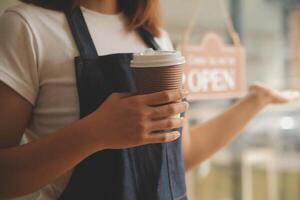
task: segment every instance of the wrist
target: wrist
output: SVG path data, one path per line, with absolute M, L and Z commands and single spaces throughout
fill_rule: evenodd
M 95 131 L 94 125 L 96 123 L 91 116 L 88 116 L 80 120 L 80 128 L 82 135 L 82 139 L 84 143 L 90 147 L 91 147 L 92 151 L 96 152 L 104 149 L 104 145 L 100 144 L 100 131 Z M 99 127 L 99 123 L 98 122 L 97 127 Z
M 271 103 L 271 99 L 269 95 L 261 91 L 255 90 L 257 91 L 252 91 L 248 94 L 248 98 L 251 99 L 252 102 L 254 102 L 254 104 L 261 108 L 263 108 L 267 106 Z

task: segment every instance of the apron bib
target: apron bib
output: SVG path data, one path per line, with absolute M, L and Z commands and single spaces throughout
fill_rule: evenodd
M 65 190 L 59 199 L 64 200 L 154 200 L 186 200 L 185 173 L 182 157 L 181 144 L 181 138 L 176 141 L 164 144 L 147 145 L 139 147 L 121 150 L 108 150 L 100 151 L 90 156 L 75 167 L 70 181 Z M 130 66 L 130 62 L 132 58 L 132 54 L 113 54 L 99 57 L 80 8 L 78 7 L 67 13 L 66 14 L 70 28 L 81 56 L 75 58 L 75 66 L 77 86 L 80 106 L 80 119 L 93 112 L 114 92 L 136 92 L 135 84 Z M 159 46 L 151 35 L 143 29 L 139 29 L 138 33 L 149 47 L 158 50 Z M 105 133 L 106 130 L 98 130 L 100 131 Z

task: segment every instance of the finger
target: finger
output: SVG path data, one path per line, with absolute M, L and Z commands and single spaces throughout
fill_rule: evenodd
M 175 132 L 165 133 L 153 133 L 149 134 L 149 135 L 146 141 L 148 142 L 145 144 L 150 144 L 163 143 L 172 142 L 178 139 L 181 135 L 178 131 L 173 131 Z
M 287 95 L 283 95 L 285 94 L 277 91 L 276 91 L 272 93 L 271 93 L 273 101 L 272 99 L 272 103 L 277 104 L 282 104 L 290 102 L 291 100 Z
M 181 128 L 183 126 L 184 120 L 181 118 L 168 118 L 166 119 L 153 121 L 150 126 L 151 133 L 152 132 L 166 130 L 176 129 L 177 128 Z
M 136 95 L 138 93 L 135 92 L 131 92 L 133 93 L 116 93 L 112 94 L 114 95 L 121 99 L 124 98 L 128 98 Z
M 141 100 L 147 105 L 152 106 L 161 105 L 174 102 L 179 101 L 186 97 L 187 97 L 188 93 L 186 90 L 180 90 L 176 89 L 178 90 L 168 90 L 164 91 L 140 96 Z
M 280 97 L 276 97 L 278 98 L 274 99 L 272 103 L 275 104 L 285 104 L 291 102 L 291 100 L 284 98 Z
M 299 91 L 291 90 L 288 90 L 281 92 L 281 95 L 288 100 L 292 101 L 297 100 L 300 98 L 300 94 Z
M 188 110 L 189 106 L 188 102 L 180 102 L 178 103 L 169 104 L 165 105 L 156 107 L 151 107 L 150 110 L 150 118 L 153 119 L 158 119 L 165 118 L 179 114 L 186 112 Z

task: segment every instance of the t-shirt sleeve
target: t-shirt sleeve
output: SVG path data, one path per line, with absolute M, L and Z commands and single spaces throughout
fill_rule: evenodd
M 37 95 L 39 86 L 38 79 L 38 74 L 37 59 L 35 51 L 36 43 L 32 32 L 29 26 L 24 18 L 19 14 L 12 11 L 8 11 L 0 17 L 0 80 L 11 88 L 27 100 L 34 106 Z
M 156 40 L 160 46 L 162 50 L 170 51 L 174 50 L 174 47 L 172 42 L 170 38 L 168 33 L 164 30 L 162 28 L 161 33 L 161 34 L 159 38 L 156 38 Z

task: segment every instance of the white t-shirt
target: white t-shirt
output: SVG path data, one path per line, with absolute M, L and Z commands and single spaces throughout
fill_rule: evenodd
M 74 68 L 74 57 L 78 56 L 79 54 L 64 14 L 61 12 L 49 10 L 23 3 L 14 7 L 8 9 L 0 18 L 0 80 L 6 84 L 30 102 L 33 106 L 33 110 L 30 122 L 26 131 L 31 133 L 38 137 L 43 137 L 79 119 L 79 108 Z M 82 8 L 83 14 L 86 20 L 99 55 L 105 55 L 115 53 L 131 53 L 143 51 L 148 48 L 139 36 L 134 32 L 127 33 L 123 14 L 115 15 L 108 15 Z M 68 183 L 71 172 L 70 172 L 52 184 L 43 189 L 39 193 L 39 199 L 57 199 Z M 166 32 L 162 31 L 161 37 L 156 39 L 161 48 L 167 50 L 172 50 L 172 45 Z

